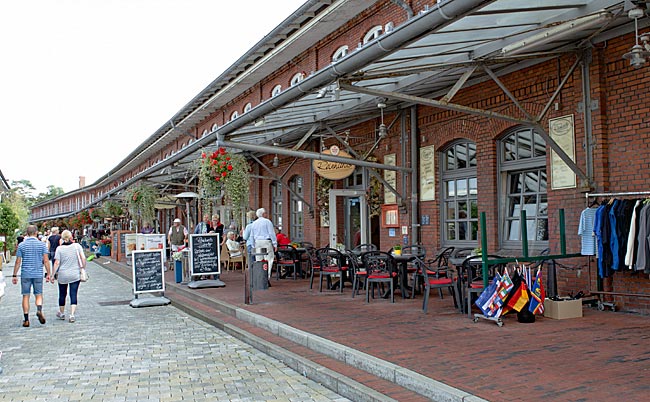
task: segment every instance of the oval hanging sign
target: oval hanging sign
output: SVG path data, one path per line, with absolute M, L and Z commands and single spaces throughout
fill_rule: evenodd
M 355 169 L 355 165 L 338 162 L 319 160 L 313 160 L 313 167 L 316 173 L 322 177 L 332 180 L 338 180 L 343 179 L 351 175 Z M 342 157 L 351 159 L 352 156 L 335 145 L 329 149 L 322 152 L 322 154 Z

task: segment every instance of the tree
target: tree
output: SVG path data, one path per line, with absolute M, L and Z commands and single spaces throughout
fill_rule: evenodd
M 8 244 L 8 248 L 13 251 L 15 243 L 15 232 L 19 227 L 19 220 L 18 218 L 10 206 L 7 203 L 3 202 L 0 205 L 0 233 L 6 234 L 6 240 Z
M 34 199 L 34 204 L 36 204 L 49 199 L 55 198 L 63 194 L 64 194 L 64 192 L 63 188 L 57 186 L 51 185 L 49 185 L 46 192 L 39 193 Z

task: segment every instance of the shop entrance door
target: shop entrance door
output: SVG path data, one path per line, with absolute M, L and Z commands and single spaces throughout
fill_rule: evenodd
M 335 248 L 337 244 L 341 244 L 345 247 L 350 249 L 354 247 L 354 239 L 357 231 L 360 231 L 360 244 L 368 243 L 368 211 L 365 196 L 365 191 L 361 190 L 343 189 L 329 190 L 329 218 L 330 228 L 329 241 L 330 247 Z M 337 216 L 337 202 L 342 199 L 338 197 L 343 197 L 343 201 L 344 212 L 341 216 Z M 339 222 L 337 219 L 344 219 Z M 358 223 L 358 227 L 354 226 Z

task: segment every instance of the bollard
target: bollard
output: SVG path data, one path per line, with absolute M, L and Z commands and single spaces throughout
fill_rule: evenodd
M 174 260 L 175 277 L 175 281 L 176 283 L 180 283 L 182 282 L 183 270 L 183 262 L 179 260 L 175 261 Z

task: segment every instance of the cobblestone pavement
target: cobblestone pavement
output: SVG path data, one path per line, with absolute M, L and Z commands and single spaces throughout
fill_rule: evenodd
M 171 306 L 133 309 L 128 304 L 132 297 L 131 285 L 93 263 L 89 263 L 90 282 L 81 284 L 75 324 L 56 319 L 57 285 L 46 284 L 44 307 L 47 323 L 41 326 L 36 319 L 32 296 L 29 328 L 21 328 L 20 286 L 8 284 L 7 293 L 0 303 L 0 349 L 3 353 L 0 365 L 5 370 L 0 376 L 0 401 L 84 401 L 88 400 L 123 401 L 346 401 L 343 397 L 300 375 L 280 362 L 217 329 L 191 317 Z M 5 264 L 4 273 L 10 276 L 13 266 Z

